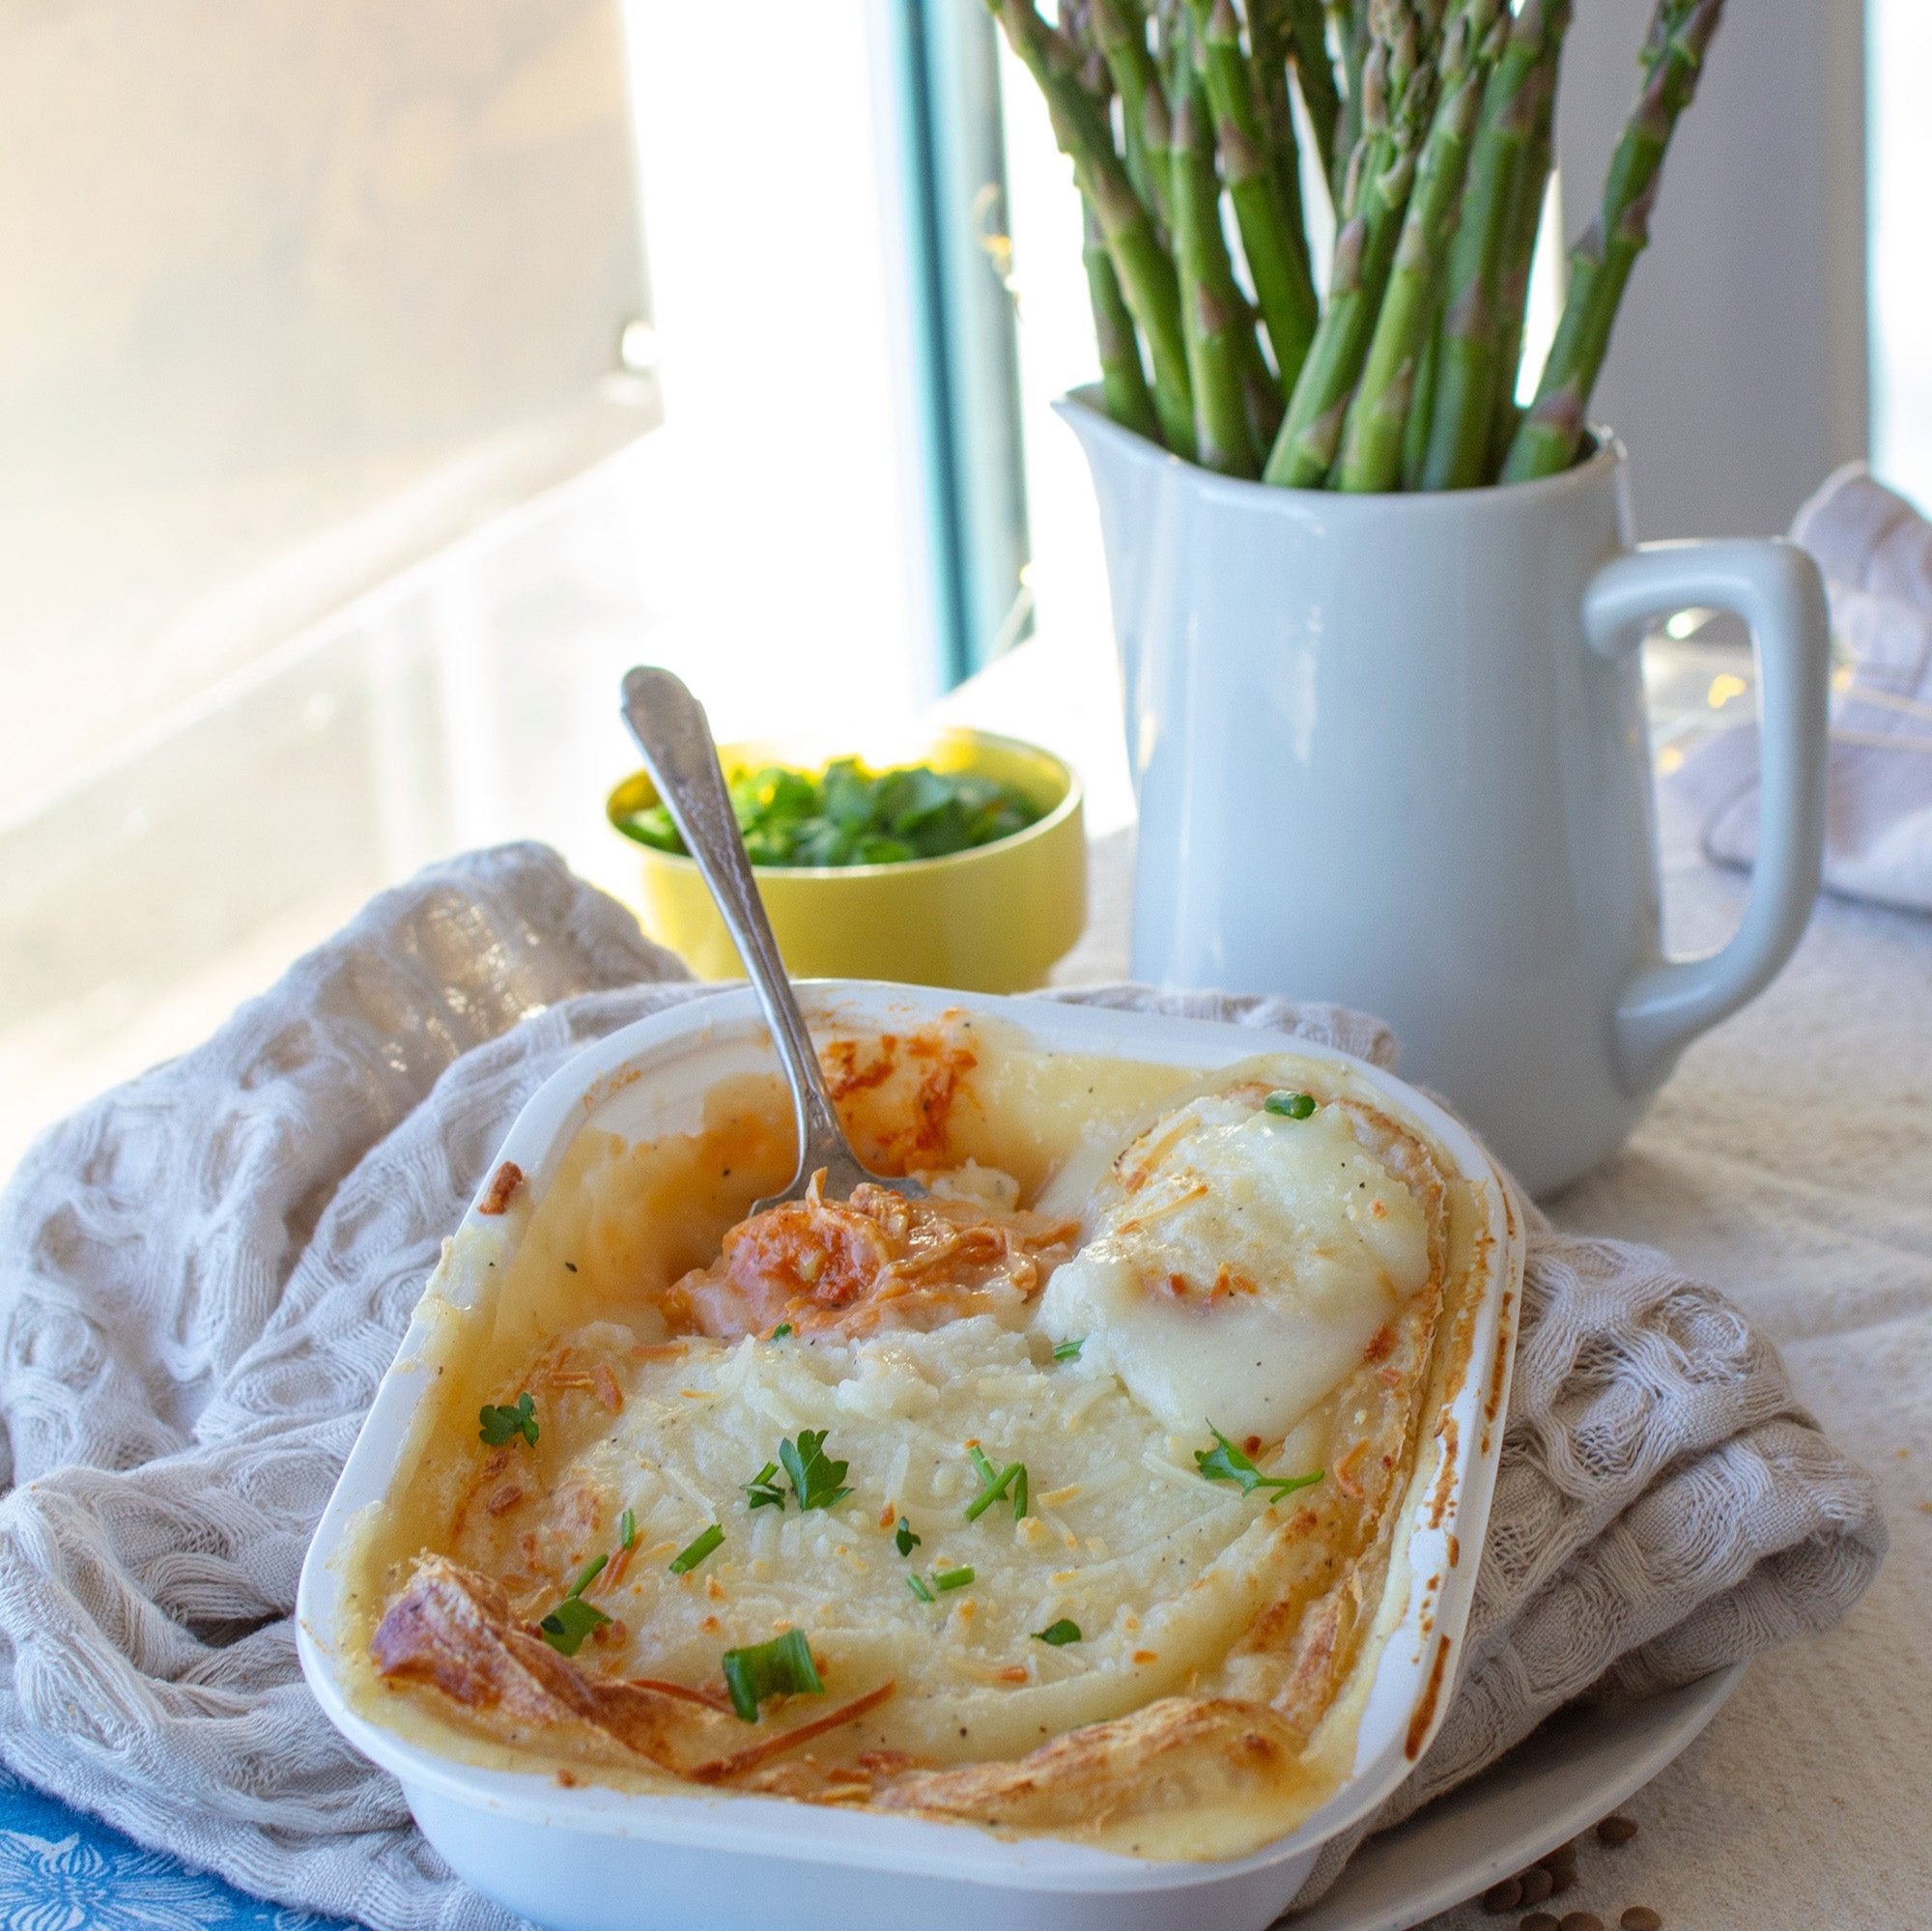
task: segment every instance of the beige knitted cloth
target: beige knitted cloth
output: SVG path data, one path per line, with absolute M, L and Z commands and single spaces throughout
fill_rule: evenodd
M 380 1926 L 501 1927 L 504 1915 L 461 1886 L 414 1832 L 397 1788 L 338 1738 L 307 1695 L 297 1662 L 290 1613 L 306 1541 L 434 1261 L 518 1108 L 571 1051 L 666 1003 L 700 995 L 618 905 L 574 879 L 552 853 L 519 845 L 457 860 L 384 895 L 200 1048 L 102 1097 L 34 1146 L 0 1202 L 0 1415 L 7 1433 L 0 1520 L 0 1756 L 35 1784 L 255 1893 Z M 1389 1821 L 1490 1761 L 1559 1704 L 1585 1691 L 1642 1694 L 1836 1622 L 1872 1577 L 1886 1544 L 1870 1483 L 1795 1408 L 1777 1358 L 1720 1298 L 1652 1251 L 1538 1230 L 1532 1235 L 1515 1394 L 1465 1672 L 1441 1737 L 1379 1821 Z M 1387 1065 L 1394 1044 L 1376 1023 L 1337 1009 L 1123 989 L 1072 996 L 1201 1013 L 1338 1044 Z M 1341 1844 L 1325 1855 L 1308 1896 L 1341 1865 Z

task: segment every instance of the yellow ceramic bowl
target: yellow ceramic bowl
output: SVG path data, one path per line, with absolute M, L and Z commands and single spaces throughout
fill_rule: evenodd
M 892 747 L 889 756 L 859 751 L 873 768 L 924 762 L 944 773 L 970 771 L 1011 785 L 1046 813 L 1022 833 L 949 857 L 843 867 L 755 866 L 756 881 L 787 968 L 794 978 L 860 978 L 1004 993 L 1036 986 L 1081 934 L 1086 919 L 1086 874 L 1081 785 L 1069 767 L 1046 752 L 1012 739 L 962 728 L 941 728 Z M 646 934 L 677 952 L 703 980 L 743 977 L 741 964 L 694 861 L 639 844 L 642 922 Z M 771 736 L 719 747 L 727 779 L 773 763 L 816 773 L 853 746 Z M 639 771 L 615 787 L 606 809 L 612 825 L 629 838 L 625 818 L 658 800 L 649 776 Z

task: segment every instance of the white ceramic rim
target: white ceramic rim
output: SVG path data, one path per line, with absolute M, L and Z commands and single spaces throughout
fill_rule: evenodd
M 351 1517 L 387 1492 L 430 1377 L 421 1373 L 434 1328 L 419 1307 L 351 1451 L 304 1561 L 296 1609 L 303 1673 L 326 1715 L 350 1741 L 403 1783 L 474 1809 L 590 1837 L 614 1835 L 835 1866 L 911 1872 L 1014 1889 L 1100 1893 L 1178 1889 L 1218 1882 L 1300 1858 L 1375 1807 L 1404 1779 L 1435 1732 L 1452 1697 L 1496 1473 L 1514 1349 L 1496 1342 L 1520 1296 L 1521 1234 L 1492 1162 L 1463 1124 L 1393 1075 L 1329 1046 L 1225 1023 L 1065 1002 L 849 980 L 802 982 L 801 1003 L 820 1025 L 899 1031 L 959 1009 L 1009 1020 L 1046 1047 L 1147 1059 L 1205 1070 L 1275 1050 L 1352 1068 L 1423 1124 L 1488 1206 L 1496 1264 L 1474 1320 L 1468 1369 L 1450 1406 L 1458 1425 L 1455 1483 L 1438 1525 L 1421 1522 L 1422 1496 L 1411 1493 L 1407 1607 L 1384 1646 L 1358 1737 L 1355 1769 L 1333 1796 L 1291 1833 L 1241 1860 L 1180 1862 L 1144 1860 L 1047 1838 L 1006 1839 L 976 1827 L 730 1793 L 663 1796 L 584 1784 L 562 1788 L 551 1775 L 489 1769 L 427 1748 L 369 1719 L 347 1701 L 330 1650 L 338 1583 L 330 1565 Z M 574 1054 L 525 1105 L 488 1169 L 514 1160 L 533 1199 L 551 1179 L 570 1141 L 604 1100 L 655 1062 L 764 1033 L 764 1022 L 749 985 L 683 1001 Z M 1411 1716 L 1367 1762 L 1361 1752 L 1386 1677 Z M 502 1237 L 502 1218 L 482 1216 L 473 1200 L 462 1227 Z M 1444 1559 L 1450 1532 L 1460 1541 L 1460 1562 Z M 1439 1591 L 1417 1590 L 1420 1576 L 1440 1576 Z
M 1611 429 L 1598 424 L 1586 424 L 1585 435 L 1595 446 L 1564 470 L 1523 481 L 1441 490 L 1406 490 L 1356 493 L 1310 487 L 1277 485 L 1208 470 L 1115 421 L 1107 412 L 1099 383 L 1075 386 L 1050 405 L 1065 417 L 1075 410 L 1094 419 L 1094 428 L 1120 440 L 1140 462 L 1181 471 L 1188 483 L 1208 497 L 1304 511 L 1313 503 L 1339 522 L 1399 504 L 1417 518 L 1457 515 L 1501 503 L 1521 504 L 1535 496 L 1592 489 L 1628 461 L 1624 447 Z

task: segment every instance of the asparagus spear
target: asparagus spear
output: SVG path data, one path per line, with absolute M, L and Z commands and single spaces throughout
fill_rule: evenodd
M 1092 203 L 1083 197 L 1083 257 L 1102 380 L 1103 398 L 1110 415 L 1123 426 L 1156 442 L 1160 440 L 1159 425 L 1146 379 L 1138 338 Z M 1112 73 L 1096 48 L 1094 11 L 1107 0 L 1062 0 L 1061 27 L 1083 56 L 1079 78 L 1099 113 L 1105 117 L 1113 89 Z
M 1272 349 L 1283 393 L 1287 394 L 1300 369 L 1315 328 L 1318 309 L 1297 201 L 1293 219 L 1283 205 L 1269 139 L 1259 113 L 1255 84 L 1240 44 L 1239 24 L 1231 0 L 1190 0 L 1199 53 L 1197 90 L 1205 84 L 1207 104 L 1212 107 L 1222 166 L 1264 327 Z
M 1109 415 L 1123 426 L 1154 441 L 1161 440 L 1160 426 L 1147 382 L 1137 335 L 1097 220 L 1090 206 L 1086 211 L 1083 253 L 1101 370 L 1103 396 Z
M 1555 473 L 1569 467 L 1581 441 L 1588 400 L 1606 352 L 1614 318 L 1634 262 L 1649 240 L 1649 220 L 1667 146 L 1679 117 L 1693 96 L 1704 55 L 1720 20 L 1723 0 L 1659 0 L 1646 51 L 1644 83 L 1608 169 L 1600 211 L 1570 254 L 1571 281 L 1566 302 L 1534 401 L 1512 441 L 1501 476 L 1506 483 Z
M 1557 75 L 1553 66 L 1548 63 L 1539 71 L 1537 116 L 1518 168 L 1503 250 L 1504 268 L 1499 286 L 1494 412 L 1485 473 L 1492 480 L 1499 473 L 1523 412 L 1516 401 L 1531 273 L 1552 163 L 1554 106 Z
M 1094 211 L 1127 307 L 1146 339 L 1151 362 L 1154 403 L 1167 447 L 1185 458 L 1194 456 L 1193 407 L 1177 273 L 1147 207 L 1137 195 L 1112 141 L 1111 131 L 1086 94 L 1077 76 L 1078 56 L 1063 35 L 1043 21 L 1031 0 L 989 0 L 1013 48 L 1045 96 L 1057 142 L 1074 165 L 1076 181 Z
M 1293 43 L 1286 12 L 1288 0 L 1246 0 L 1249 47 L 1257 102 L 1293 246 L 1313 293 L 1312 260 L 1307 241 L 1299 147 L 1290 97 L 1288 71 Z M 1293 379 L 1284 378 L 1284 392 Z
M 1191 48 L 1182 44 L 1178 60 L 1171 135 L 1171 196 L 1198 462 L 1205 468 L 1238 476 L 1253 476 L 1259 468 L 1250 436 L 1242 380 L 1241 330 L 1253 339 L 1246 305 L 1236 285 L 1220 224 L 1219 196 L 1205 86 Z
M 1432 490 L 1473 487 L 1490 480 L 1490 439 L 1500 388 L 1514 377 L 1500 368 L 1499 296 L 1516 189 L 1527 142 L 1538 121 L 1545 81 L 1553 86 L 1555 65 L 1569 18 L 1570 0 L 1526 0 L 1486 85 L 1478 132 L 1472 145 L 1459 228 L 1450 245 L 1445 272 L 1441 344 L 1428 451 L 1421 473 L 1421 487 Z
M 1287 36 L 1302 97 L 1316 138 L 1325 183 L 1329 178 L 1329 157 L 1336 154 L 1343 107 L 1341 91 L 1326 40 L 1326 11 L 1322 0 L 1286 0 Z M 1256 12 L 1283 5 L 1283 0 L 1252 0 Z
M 1358 387 L 1349 412 L 1337 477 L 1337 487 L 1352 493 L 1394 489 L 1401 481 L 1405 433 L 1423 347 L 1431 332 L 1435 289 L 1455 217 L 1486 76 L 1500 50 L 1499 26 L 1507 30 L 1501 0 L 1465 0 L 1448 24 L 1439 64 L 1439 98 L 1403 223 L 1394 262 Z
M 1340 118 L 1326 161 L 1332 200 L 1338 212 L 1345 206 L 1348 169 L 1362 133 L 1364 72 L 1372 38 L 1369 23 L 1372 0 L 1323 0 L 1330 35 L 1339 53 L 1341 86 Z
M 1109 71 L 1121 103 L 1124 158 L 1128 176 L 1138 193 L 1162 225 L 1168 224 L 1167 185 L 1168 159 L 1164 144 L 1151 146 L 1143 117 L 1143 105 L 1157 83 L 1152 59 L 1147 44 L 1146 23 L 1136 0 L 1091 0 L 1092 31 Z
M 1373 41 L 1362 71 L 1363 132 L 1350 165 L 1345 218 L 1337 235 L 1327 301 L 1264 472 L 1265 481 L 1293 488 L 1321 484 L 1333 462 L 1390 272 L 1421 140 L 1435 100 L 1435 64 L 1418 58 L 1425 19 L 1412 0 L 1374 0 Z

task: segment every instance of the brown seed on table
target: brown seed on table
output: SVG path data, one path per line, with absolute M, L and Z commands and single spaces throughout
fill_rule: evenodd
M 1559 1922 L 1559 1931 L 1605 1931 L 1602 1920 L 1592 1913 L 1578 1911 L 1566 1915 Z
M 1634 1906 L 1624 1910 L 1619 1921 L 1622 1931 L 1662 1931 L 1663 1920 L 1656 1911 L 1648 1907 Z
M 1519 1931 L 1560 1931 L 1559 1919 L 1548 1912 L 1538 1911 L 1520 1919 Z
M 1531 1867 L 1520 1875 L 1520 1902 L 1526 1905 L 1540 1905 L 1553 1893 L 1554 1882 L 1552 1874 L 1539 1865 Z
M 1612 1848 L 1627 1843 L 1637 1834 L 1638 1825 L 1634 1819 L 1619 1814 L 1605 1818 L 1596 1826 L 1596 1834 L 1603 1843 Z
M 1506 1878 L 1492 1887 L 1482 1894 L 1483 1909 L 1493 1915 L 1500 1915 L 1515 1910 L 1522 1902 L 1520 1883 L 1515 1878 Z
M 1574 1864 L 1565 1863 L 1549 1867 L 1552 1880 L 1552 1895 L 1559 1895 L 1576 1886 L 1578 1880 Z

